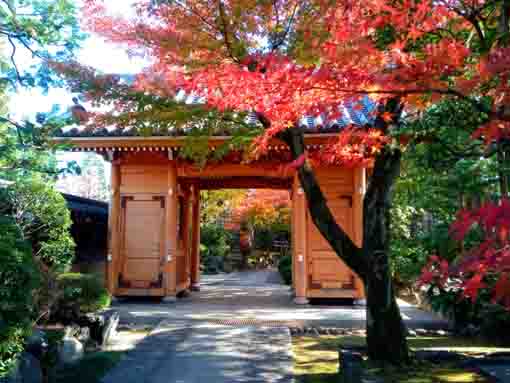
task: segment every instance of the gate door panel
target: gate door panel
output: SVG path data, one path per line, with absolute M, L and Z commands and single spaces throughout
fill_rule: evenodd
M 311 287 L 328 288 L 345 288 L 352 285 L 352 279 L 353 275 L 349 268 L 340 260 L 329 244 L 322 236 L 311 220 L 308 214 L 309 230 L 309 246 L 311 258 L 310 261 Z M 352 209 L 350 205 L 350 201 L 345 199 L 345 197 L 329 196 L 328 204 L 338 224 L 350 235 L 352 235 Z
M 154 197 L 150 199 L 136 199 L 127 197 L 123 201 L 123 238 L 122 255 L 123 263 L 121 279 L 128 287 L 139 288 L 159 287 L 162 261 L 164 238 L 164 222 L 165 216 L 164 201 L 158 197 Z

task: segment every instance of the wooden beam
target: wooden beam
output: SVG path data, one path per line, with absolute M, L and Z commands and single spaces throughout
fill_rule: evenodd
M 307 264 L 308 260 L 307 253 L 307 219 L 306 221 L 307 209 L 304 192 L 297 176 L 294 177 L 293 192 L 293 206 L 295 221 L 292 225 L 295 225 L 293 243 L 293 255 L 295 258 L 295 297 L 294 302 L 297 304 L 308 304 L 307 293 L 307 282 L 308 278 L 307 271 Z
M 108 251 L 106 267 L 107 287 L 108 291 L 114 296 L 116 292 L 120 261 L 120 219 L 121 209 L 120 192 L 121 176 L 120 165 L 118 161 L 112 161 L 111 172 L 111 197 L 108 227 L 108 245 L 109 251 Z
M 192 221 L 191 254 L 191 289 L 194 291 L 200 291 L 200 191 L 196 185 L 193 190 L 192 211 Z
M 177 292 L 176 289 L 177 284 L 176 267 L 177 245 L 177 179 L 175 163 L 173 161 L 168 165 L 167 176 L 166 219 L 166 254 L 164 272 L 165 301 L 170 302 L 175 301 Z

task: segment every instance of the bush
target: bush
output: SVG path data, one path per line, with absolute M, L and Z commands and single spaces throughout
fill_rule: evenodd
M 32 246 L 32 252 L 48 267 L 62 268 L 70 264 L 73 258 L 75 245 L 70 232 L 72 221 L 66 202 L 62 194 L 55 190 L 52 184 L 35 177 L 28 180 L 18 181 L 0 190 L 0 213 L 8 217 L 12 217 L 20 231 L 20 238 L 25 238 Z
M 33 306 L 32 291 L 38 286 L 39 274 L 32 257 L 29 244 L 21 240 L 21 235 L 13 221 L 6 217 L 0 217 L 0 377 L 6 375 L 14 365 L 18 355 L 22 352 L 25 338 L 29 333 L 35 314 Z
M 510 341 L 510 337 L 507 330 L 510 326 L 510 313 L 504 306 L 497 304 L 491 302 L 491 294 L 489 288 L 481 289 L 474 303 L 471 299 L 464 296 L 459 288 L 442 288 L 433 284 L 428 286 L 426 293 L 427 300 L 434 311 L 442 313 L 452 321 L 455 331 L 462 332 L 471 324 L 480 330 L 480 334 L 501 343 L 505 342 L 507 345 Z
M 209 223 L 201 226 L 200 239 L 201 243 L 200 248 L 200 252 L 201 262 L 206 273 L 213 273 L 223 271 L 224 260 L 230 251 L 231 234 L 222 226 L 213 223 Z
M 62 294 L 57 305 L 57 312 L 62 309 L 73 307 L 81 313 L 87 313 L 96 311 L 108 307 L 111 302 L 111 298 L 107 290 L 104 286 L 102 281 L 95 274 L 65 273 L 58 276 L 57 280 L 58 288 L 61 290 Z
M 281 276 L 284 281 L 289 286 L 292 282 L 292 256 L 290 255 L 284 255 L 280 260 L 278 264 L 278 269 Z

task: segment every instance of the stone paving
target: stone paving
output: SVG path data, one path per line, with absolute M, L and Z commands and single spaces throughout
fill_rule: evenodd
M 257 321 L 293 321 L 304 327 L 322 326 L 326 327 L 365 328 L 365 307 L 361 305 L 349 305 L 342 301 L 343 305 L 312 305 L 298 306 L 293 303 L 289 287 L 275 282 L 276 271 L 258 271 L 256 272 L 244 272 L 207 276 L 203 278 L 201 291 L 192 293 L 191 297 L 179 299 L 174 304 L 163 304 L 155 300 L 124 300 L 117 303 L 114 308 L 120 312 L 121 324 L 147 325 L 153 327 L 163 320 L 188 320 L 209 321 L 228 320 L 232 318 Z M 409 328 L 442 329 L 447 323 L 434 315 L 399 300 L 400 308 L 404 321 Z
M 199 382 L 218 383 L 290 383 L 294 381 L 292 374 L 292 360 L 289 328 L 247 327 L 236 328 L 236 327 L 184 321 L 163 322 L 121 360 L 121 361 L 101 382 L 106 383 L 137 383 L 141 382 L 162 383 L 195 383 Z
M 218 275 L 204 278 L 201 292 L 195 293 L 172 304 L 166 304 L 153 300 L 123 300 L 116 303 L 114 309 L 120 313 L 121 328 L 154 328 L 144 339 L 137 339 L 132 348 L 113 370 L 103 379 L 103 383 L 192 383 L 197 382 L 220 383 L 293 383 L 292 372 L 291 337 L 287 323 L 296 323 L 301 327 L 312 326 L 363 328 L 365 323 L 365 306 L 320 306 L 316 305 L 298 306 L 292 303 L 289 287 L 281 284 L 275 271 L 260 271 Z M 442 328 L 446 324 L 433 315 L 401 302 L 402 315 L 408 327 L 433 328 Z

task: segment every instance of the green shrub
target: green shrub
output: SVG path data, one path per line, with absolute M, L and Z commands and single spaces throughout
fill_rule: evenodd
M 208 223 L 201 226 L 200 237 L 201 244 L 200 245 L 200 250 L 201 262 L 206 273 L 210 273 L 223 271 L 223 267 L 225 258 L 229 253 L 231 248 L 230 249 L 231 234 L 223 226 L 212 223 Z
M 292 256 L 290 255 L 284 255 L 280 260 L 278 264 L 278 269 L 281 276 L 284 281 L 289 286 L 292 282 Z
M 12 217 L 20 231 L 21 237 L 31 243 L 33 254 L 39 258 L 48 267 L 64 268 L 71 263 L 74 256 L 74 242 L 70 233 L 72 223 L 67 204 L 62 194 L 54 189 L 53 184 L 36 177 L 30 179 L 17 181 L 5 188 L 0 190 L 0 213 L 8 217 Z
M 58 307 L 67 306 L 75 306 L 79 308 L 80 313 L 94 312 L 109 306 L 111 302 L 111 298 L 101 279 L 97 275 L 91 274 L 69 273 L 65 273 L 58 276 L 57 281 L 59 289 L 63 292 L 59 302 Z
M 39 274 L 32 257 L 29 245 L 20 239 L 21 235 L 18 229 L 9 218 L 0 216 L 0 377 L 6 375 L 14 365 L 17 357 L 23 350 L 24 339 L 28 334 L 35 315 L 35 311 L 33 306 L 32 291 L 38 286 Z

